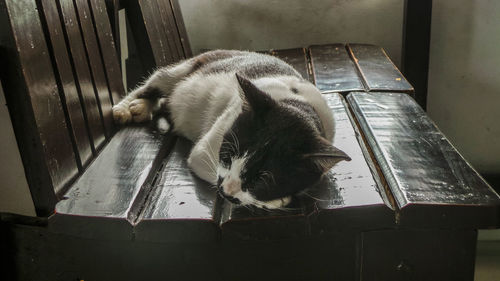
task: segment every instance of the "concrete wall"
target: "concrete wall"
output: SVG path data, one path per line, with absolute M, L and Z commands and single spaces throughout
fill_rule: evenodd
M 443 0 L 434 0 L 433 5 L 432 30 L 430 59 L 428 105 L 428 113 L 457 148 L 480 172 L 489 174 L 500 173 L 500 1 L 494 0 L 480 0 L 476 1 L 464 0 L 447 1 Z
M 220 48 L 258 50 L 291 48 L 317 44 L 344 42 L 373 43 L 384 47 L 395 62 L 399 65 L 401 55 L 403 8 L 403 1 L 397 0 L 317 0 L 313 1 L 295 0 L 210 0 L 181 0 L 180 4 L 189 38 L 194 53 L 198 53 L 201 49 L 215 49 Z

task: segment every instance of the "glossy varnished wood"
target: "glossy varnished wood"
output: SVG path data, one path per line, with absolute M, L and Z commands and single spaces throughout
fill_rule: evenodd
M 85 172 L 76 182 L 56 207 L 56 213 L 52 218 L 54 228 L 59 231 L 82 235 L 97 235 L 109 232 L 108 235 L 128 236 L 132 233 L 126 229 L 131 230 L 131 225 L 128 221 L 129 214 L 138 195 L 142 189 L 147 188 L 153 179 L 156 171 L 168 150 L 168 136 L 161 135 L 153 133 L 149 128 L 141 127 L 128 127 L 120 130 L 106 146 Z M 111 233 L 106 227 L 100 228 L 103 224 L 110 224 Z M 124 228 L 120 231 L 112 227 L 116 224 Z
M 58 1 L 58 4 L 65 28 L 65 35 L 68 41 L 69 49 L 77 79 L 77 86 L 79 87 L 82 98 L 87 120 L 94 146 L 94 147 L 98 148 L 104 144 L 105 138 L 105 134 L 102 117 L 100 113 L 99 105 L 93 82 L 85 48 L 75 8 L 72 1 Z
M 440 226 L 449 225 L 476 227 L 495 226 L 498 222 L 497 214 L 500 207 L 500 198 L 493 190 L 462 157 L 433 123 L 418 104 L 409 95 L 398 93 L 350 93 L 348 99 L 379 164 L 391 191 L 401 212 L 400 219 L 403 224 Z
M 56 199 L 56 194 L 62 191 L 78 173 L 78 168 L 58 89 L 36 5 L 34 0 L 27 0 L 17 1 L 6 0 L 0 1 L 1 25 L 0 39 L 3 64 L 2 69 L 2 81 L 14 128 L 19 146 L 22 152 L 22 159 L 36 210 L 39 215 L 46 215 L 52 212 Z
M 292 66 L 300 73 L 303 78 L 308 80 L 314 84 L 314 78 L 309 72 L 308 60 L 307 55 L 307 50 L 304 48 L 295 48 L 297 49 L 273 50 L 269 52 L 269 53 L 283 60 Z
M 176 29 L 174 24 L 172 27 L 172 22 L 173 18 L 172 11 L 169 0 L 156 0 L 154 1 L 150 1 L 155 3 L 160 16 L 159 26 L 165 33 L 167 37 L 168 48 L 173 60 L 176 61 L 180 60 L 183 56 L 182 54 L 182 50 L 178 49 L 178 44 L 175 42 L 178 41 L 178 35 L 174 30 Z
M 140 214 L 136 230 L 136 239 L 155 241 L 215 241 L 218 211 L 216 189 L 206 182 L 195 176 L 187 166 L 186 160 L 191 149 L 191 143 L 184 139 L 178 139 L 170 154 L 165 160 L 164 168 L 158 174 L 158 178 L 144 207 Z
M 392 91 L 412 93 L 414 89 L 407 81 L 382 48 L 378 46 L 365 44 L 348 44 L 348 50 L 358 69 L 365 85 L 369 91 Z
M 311 69 L 318 88 L 322 93 L 331 92 L 347 92 L 365 90 L 362 81 L 359 76 L 359 73 L 344 44 L 332 44 L 330 45 L 319 45 L 309 47 L 310 58 L 311 62 Z
M 350 114 L 341 95 L 337 93 L 324 94 L 324 96 L 335 118 L 335 136 L 333 144 L 348 154 L 352 160 L 340 162 L 329 171 L 319 185 L 306 193 L 316 199 L 315 203 L 319 228 L 334 231 L 340 228 L 360 228 L 367 229 L 395 225 L 394 209 L 387 197 L 378 177 L 377 172 L 370 170 L 370 165 L 373 170 L 373 163 L 362 139 L 350 118 Z
M 98 98 L 98 106 L 103 122 L 106 134 L 108 138 L 112 136 L 115 130 L 111 108 L 112 104 L 111 98 L 103 65 L 102 56 L 95 32 L 93 20 L 87 0 L 75 0 L 78 17 L 88 57 L 95 90 Z
M 113 104 L 118 103 L 125 93 L 121 73 L 119 61 L 118 56 L 119 58 L 117 47 L 115 43 L 105 4 L 99 0 L 91 0 L 90 3 L 98 39 L 100 45 L 100 49 L 102 53 L 102 58 L 104 65 L 104 69 L 106 73 L 107 81 Z
M 55 62 L 55 71 L 61 84 L 60 94 L 63 95 L 69 119 L 67 121 L 71 127 L 78 155 L 82 166 L 85 168 L 92 158 L 92 145 L 87 128 L 82 106 L 80 102 L 80 96 L 76 85 L 64 35 L 60 20 L 60 16 L 55 1 L 40 1 L 41 7 L 38 8 L 42 11 L 43 19 L 46 25 L 46 37 Z
M 184 56 L 186 58 L 192 57 L 192 52 L 188 38 L 180 7 L 179 2 L 179 0 L 170 0 L 171 5 L 173 14 L 181 43 L 183 48 Z
M 143 15 L 142 21 L 145 26 L 151 47 L 154 55 L 156 66 L 165 66 L 169 64 L 174 61 L 171 50 L 169 49 L 168 40 L 166 33 L 161 24 L 161 17 L 158 10 L 156 6 L 156 1 L 139 0 L 138 3 Z

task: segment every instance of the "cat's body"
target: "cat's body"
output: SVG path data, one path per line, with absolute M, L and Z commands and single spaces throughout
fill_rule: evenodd
M 188 158 L 188 166 L 201 178 L 219 187 L 220 193 L 232 202 L 269 208 L 279 208 L 289 203 L 293 195 L 312 185 L 338 161 L 349 159 L 346 154 L 330 145 L 334 134 L 334 121 L 331 113 L 320 93 L 311 83 L 305 80 L 288 64 L 271 56 L 249 52 L 219 50 L 206 53 L 172 66 L 158 70 L 140 87 L 132 92 L 121 102 L 112 109 L 116 122 L 125 123 L 132 121 L 139 122 L 151 120 L 153 112 L 163 114 L 167 121 L 161 118 L 158 125 L 163 131 L 170 130 L 189 139 L 195 144 Z

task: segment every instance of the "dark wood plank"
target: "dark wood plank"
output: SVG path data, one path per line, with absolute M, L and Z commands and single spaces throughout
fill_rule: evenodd
M 65 35 L 71 56 L 74 69 L 77 79 L 77 86 L 80 91 L 83 102 L 82 105 L 84 107 L 88 124 L 90 134 L 93 141 L 93 145 L 97 149 L 104 144 L 105 139 L 103 123 L 102 117 L 100 113 L 97 97 L 91 75 L 86 52 L 76 14 L 75 8 L 72 1 L 58 1 L 58 8 L 63 19 L 65 30 Z
M 93 78 L 95 90 L 97 92 L 98 104 L 104 125 L 105 131 L 108 138 L 112 136 L 115 130 L 115 128 L 112 113 L 112 103 L 103 64 L 102 56 L 97 39 L 93 21 L 88 2 L 87 0 L 74 0 L 78 14 L 78 18 L 82 32 L 85 45 L 89 61 L 91 72 Z
M 444 226 L 490 227 L 497 226 L 499 222 L 497 214 L 500 208 L 500 198 L 494 191 L 462 157 L 413 99 L 406 94 L 396 93 L 350 93 L 348 100 L 379 164 L 400 211 L 401 224 Z
M 65 42 L 63 30 L 61 24 L 60 18 L 55 1 L 40 1 L 42 7 L 39 8 L 43 11 L 42 23 L 44 21 L 47 27 L 45 31 L 47 33 L 50 40 L 49 50 L 52 52 L 56 67 L 55 72 L 61 84 L 61 93 L 63 96 L 64 104 L 67 109 L 69 119 L 68 122 L 71 127 L 79 158 L 83 167 L 86 167 L 92 158 L 92 149 L 90 140 L 82 107 L 80 103 L 80 96 L 78 92 L 72 70 L 71 63 Z
M 172 151 L 165 161 L 165 167 L 160 173 L 159 180 L 154 187 L 149 198 L 139 216 L 139 220 L 136 229 L 136 239 L 140 240 L 169 242 L 176 241 L 182 242 L 193 241 L 214 241 L 217 236 L 218 213 L 216 189 L 194 175 L 187 166 L 186 160 L 191 148 L 191 143 L 184 139 L 178 139 Z
M 178 40 L 174 32 L 175 26 L 173 28 L 171 25 L 171 18 L 173 17 L 170 4 L 168 0 L 157 0 L 155 1 L 160 17 L 158 20 L 159 25 L 164 31 L 167 37 L 165 38 L 168 44 L 168 48 L 173 60 L 173 62 L 178 61 L 183 57 L 182 50 L 179 50 L 177 44 L 174 42 Z
M 309 47 L 310 58 L 311 62 L 311 67 L 317 87 L 322 93 L 333 92 L 340 92 L 361 91 L 365 90 L 363 84 L 359 77 L 358 72 L 354 63 L 351 59 L 346 49 L 344 44 L 332 44 L 330 45 L 319 45 Z
M 167 0 L 160 0 L 163 4 L 165 6 L 166 14 L 167 12 L 168 25 L 171 32 L 174 44 L 175 44 L 179 59 L 184 59 L 187 57 L 184 53 L 183 46 L 181 41 L 181 37 L 178 30 L 176 22 L 176 17 L 175 19 L 173 8 L 171 4 L 171 1 Z M 183 24 L 182 19 L 181 17 L 181 21 Z
M 168 40 L 165 32 L 161 25 L 161 18 L 155 1 L 139 0 L 138 2 L 143 15 L 143 23 L 146 27 L 147 33 L 152 49 L 155 58 L 156 66 L 165 66 L 169 64 L 174 61 L 172 54 L 168 46 Z
M 184 55 L 185 59 L 193 56 L 189 41 L 186 30 L 178 0 L 170 0 L 174 17 L 175 17 L 175 21 L 180 38 L 181 43 L 183 47 Z
M 292 66 L 300 73 L 303 78 L 308 80 L 312 83 L 314 83 L 314 77 L 310 74 L 308 65 L 307 52 L 305 48 L 297 48 L 295 49 L 275 50 L 271 50 L 269 53 L 272 55 L 277 57 L 283 60 Z
M 361 74 L 368 91 L 383 91 L 406 92 L 410 93 L 414 91 L 413 87 L 408 82 L 398 69 L 393 63 L 382 48 L 374 45 L 362 44 L 348 44 L 348 49 Z
M 335 118 L 335 135 L 333 144 L 351 157 L 352 161 L 342 161 L 332 168 L 319 185 L 307 192 L 312 197 L 318 199 L 315 204 L 318 215 L 318 226 L 321 230 L 336 231 L 340 228 L 356 228 L 369 229 L 393 226 L 395 222 L 394 208 L 384 191 L 365 145 L 355 124 L 352 123 L 348 109 L 342 96 L 337 93 L 324 94 L 324 96 Z
M 415 88 L 415 97 L 420 106 L 425 109 L 427 104 L 427 91 L 428 83 L 429 61 L 431 31 L 432 9 L 432 0 L 406 0 L 404 7 L 403 40 L 402 53 L 402 61 L 401 70 Z
M 477 234 L 475 230 L 443 230 L 430 229 L 426 230 L 390 230 L 366 232 L 362 234 L 362 255 L 360 259 L 360 280 L 374 281 L 379 280 L 397 281 L 402 280 L 444 280 L 448 281 L 461 280 L 472 281 L 474 276 L 474 265 Z
M 131 225 L 128 221 L 134 202 L 140 194 L 142 190 L 147 188 L 154 178 L 156 170 L 163 160 L 169 148 L 168 136 L 152 133 L 149 128 L 141 127 L 126 127 L 119 131 L 91 164 L 83 175 L 79 178 L 56 206 L 56 214 L 51 218 L 52 222 L 51 226 L 54 231 L 69 234 L 74 234 L 80 236 L 94 236 L 105 235 L 117 240 L 120 236 L 125 239 L 131 235 Z
M 118 48 L 116 47 L 111 27 L 110 22 L 107 16 L 106 5 L 104 5 L 102 1 L 96 0 L 91 0 L 90 3 L 97 35 L 101 50 L 109 89 L 111 93 L 112 103 L 114 104 L 118 103 L 125 94 L 124 86 L 121 73 Z M 118 34 L 119 32 L 114 33 Z
M 56 194 L 62 191 L 78 175 L 78 167 L 58 90 L 35 1 L 31 0 L 23 0 L 19 1 L 3 0 L 0 4 L 0 36 L 2 64 L 1 75 L 7 102 L 18 144 L 22 153 L 22 158 L 33 201 L 38 215 L 43 216 L 50 214 L 57 199 Z

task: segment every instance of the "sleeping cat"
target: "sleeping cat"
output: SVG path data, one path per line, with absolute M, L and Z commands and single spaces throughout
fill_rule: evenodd
M 351 160 L 345 153 L 331 144 L 334 134 L 334 120 L 329 108 L 317 88 L 305 79 L 292 67 L 280 59 L 267 55 L 242 51 L 217 50 L 202 54 L 174 65 L 159 69 L 141 86 L 134 90 L 112 109 L 115 122 L 122 123 L 151 121 L 154 113 L 164 117 L 158 119 L 158 127 L 162 132 L 171 131 L 195 142 L 187 161 L 188 165 L 196 175 L 217 187 L 220 194 L 228 200 L 234 203 L 272 209 L 281 208 L 290 203 L 292 196 L 301 192 L 315 183 L 340 160 Z

